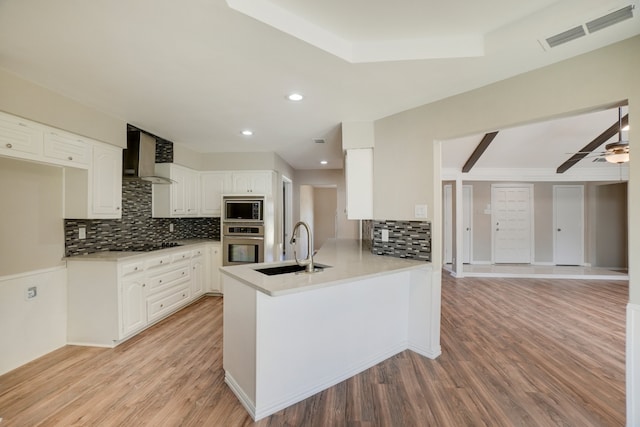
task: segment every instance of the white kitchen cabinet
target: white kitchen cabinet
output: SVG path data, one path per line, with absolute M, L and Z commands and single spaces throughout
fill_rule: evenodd
M 220 217 L 221 215 L 222 196 L 230 186 L 231 178 L 231 172 L 221 172 L 209 171 L 200 173 L 200 189 L 201 193 L 200 212 L 201 216 L 214 217 Z
M 223 294 L 222 282 L 219 269 L 222 265 L 223 258 L 222 253 L 222 247 L 220 243 L 210 244 L 209 272 L 208 275 L 210 282 L 208 291 L 219 294 Z
M 122 335 L 125 336 L 129 335 L 144 328 L 147 324 L 146 286 L 146 276 L 139 274 L 131 278 L 122 279 Z
M 205 278 L 206 270 L 205 257 L 206 249 L 200 249 L 194 250 L 192 254 L 191 265 L 191 295 L 195 298 L 205 294 Z
M 122 217 L 122 148 L 94 142 L 92 146 L 92 157 L 89 169 L 65 168 L 64 173 L 65 197 L 65 218 L 84 219 L 117 219 Z
M 0 113 L 0 155 L 31 160 L 40 160 L 43 153 L 43 132 L 42 127 L 32 122 L 8 114 Z
M 67 259 L 68 294 L 68 340 L 70 344 L 105 346 L 112 347 L 178 310 L 205 292 L 205 276 L 207 269 L 205 255 L 209 244 L 199 244 L 186 247 L 172 248 L 120 260 L 116 257 L 111 261 L 104 257 L 91 258 L 91 255 Z
M 235 194 L 250 193 L 261 194 L 269 196 L 273 194 L 273 172 L 269 171 L 234 171 L 232 174 L 232 192 Z
M 373 219 L 373 149 L 369 148 L 363 148 L 361 149 L 350 149 L 346 151 L 345 164 L 346 189 L 347 205 L 347 216 L 349 220 L 358 219 Z
M 200 177 L 198 172 L 172 163 L 156 164 L 155 169 L 156 174 L 170 179 L 174 182 L 170 184 L 153 184 L 153 217 L 195 217 L 199 216 L 198 208 L 200 199 Z
M 44 157 L 62 165 L 86 169 L 89 168 L 91 161 L 92 143 L 88 140 L 73 134 L 57 130 L 49 129 L 44 132 Z
M 92 180 L 92 215 L 97 218 L 121 218 L 122 212 L 122 149 L 100 144 L 93 146 L 93 160 L 91 172 Z

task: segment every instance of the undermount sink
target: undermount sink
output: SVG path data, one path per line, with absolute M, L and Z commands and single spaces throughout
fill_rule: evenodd
M 291 265 L 286 265 L 282 266 L 272 267 L 258 269 L 254 270 L 263 274 L 271 276 L 292 273 L 304 273 L 307 266 L 300 266 L 296 264 Z M 331 267 L 327 265 L 318 264 L 314 264 L 314 272 L 320 272 L 327 268 Z

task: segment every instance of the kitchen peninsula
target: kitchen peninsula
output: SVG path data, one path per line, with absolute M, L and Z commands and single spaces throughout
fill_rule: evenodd
M 331 266 L 318 273 L 292 273 L 269 276 L 255 270 L 259 268 L 278 266 L 291 263 L 257 264 L 225 267 L 221 269 L 225 293 L 223 362 L 226 382 L 255 420 L 266 417 L 363 371 L 402 351 L 409 349 L 430 358 L 436 358 L 440 353 L 440 287 L 431 281 L 431 263 L 374 255 L 352 240 L 332 240 L 324 244 L 314 259 L 316 263 Z

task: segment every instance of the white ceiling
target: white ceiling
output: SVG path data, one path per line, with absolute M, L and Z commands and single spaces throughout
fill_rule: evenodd
M 473 167 L 471 171 L 505 169 L 552 169 L 549 174 L 553 176 L 558 167 L 609 128 L 619 122 L 620 116 L 629 113 L 625 105 L 619 112 L 617 108 L 593 112 L 578 116 L 525 125 L 506 129 L 496 129 L 498 133 L 487 149 Z M 460 171 L 482 139 L 485 134 L 479 134 L 445 141 L 442 156 L 442 168 Z M 606 162 L 598 162 L 597 159 L 603 158 L 606 143 L 619 141 L 620 135 L 616 134 L 597 149 L 575 164 L 572 168 L 617 168 L 617 165 Z M 621 136 L 623 141 L 628 141 L 628 132 L 624 131 Z
M 321 158 L 330 161 L 326 168 L 341 168 L 340 123 L 346 121 L 370 121 L 475 88 L 620 41 L 640 33 L 637 8 L 634 18 L 545 52 L 538 41 L 638 0 L 540 0 L 518 1 L 498 0 L 445 2 L 429 0 L 353 0 L 349 1 L 237 0 L 215 0 L 93 0 L 0 0 L 0 67 L 112 115 L 159 136 L 202 152 L 275 151 L 296 169 L 318 169 Z M 305 100 L 296 104 L 284 98 L 295 90 L 305 95 Z M 239 132 L 248 127 L 256 133 L 244 138 Z M 313 144 L 312 138 L 326 138 L 327 144 Z M 398 57 L 431 59 L 391 60 Z

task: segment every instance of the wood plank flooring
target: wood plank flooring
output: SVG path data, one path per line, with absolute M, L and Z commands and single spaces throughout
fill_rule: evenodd
M 114 349 L 67 346 L 0 377 L 0 426 L 409 426 L 624 426 L 625 406 L 624 382 L 625 308 L 628 298 L 628 283 L 617 281 L 600 281 L 468 278 L 455 280 L 444 274 L 442 288 L 442 356 L 432 361 L 407 350 L 354 377 L 255 424 L 225 384 L 222 368 L 222 297 L 206 297 Z

